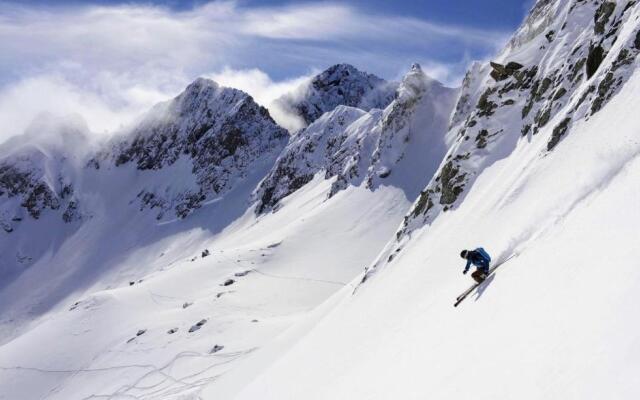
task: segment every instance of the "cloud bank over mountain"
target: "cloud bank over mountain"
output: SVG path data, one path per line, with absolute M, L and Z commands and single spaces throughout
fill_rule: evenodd
M 364 65 L 372 72 L 389 79 L 397 79 L 411 62 L 420 61 L 428 72 L 448 84 L 457 84 L 466 67 L 469 53 L 475 56 L 490 54 L 504 42 L 506 35 L 502 32 L 439 24 L 411 17 L 371 13 L 355 6 L 320 2 L 274 6 L 249 7 L 245 2 L 211 2 L 180 10 L 145 4 L 118 5 L 42 6 L 3 2 L 0 11 L 0 46 L 4 49 L 0 64 L 0 127 L 0 140 L 19 134 L 39 112 L 78 113 L 88 120 L 89 127 L 96 132 L 112 131 L 129 122 L 157 101 L 172 97 L 197 76 L 208 76 L 247 91 L 264 105 L 315 73 L 336 62 Z M 455 62 L 424 58 L 424 54 L 444 54 Z

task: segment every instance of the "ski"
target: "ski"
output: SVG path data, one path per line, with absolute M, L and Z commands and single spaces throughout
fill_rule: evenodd
M 489 272 L 486 277 L 483 281 L 478 283 L 474 283 L 471 287 L 458 296 L 454 305 L 456 307 L 470 294 L 491 276 L 495 271 L 499 267 L 517 255 L 516 252 L 503 261 L 490 268 Z

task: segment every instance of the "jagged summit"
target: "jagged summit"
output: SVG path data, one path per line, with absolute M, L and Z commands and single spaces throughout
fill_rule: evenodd
M 279 159 L 276 165 L 257 190 L 258 212 L 273 209 L 280 201 L 312 180 L 316 174 L 321 173 L 325 179 L 334 179 L 328 197 L 332 196 L 351 185 L 358 186 L 362 184 L 373 190 L 383 184 L 401 188 L 409 199 L 413 199 L 427 182 L 427 177 L 435 170 L 446 150 L 444 134 L 447 122 L 457 95 L 457 90 L 447 88 L 424 73 L 418 64 L 413 64 L 398 87 L 393 101 L 383 110 L 372 110 L 367 113 L 358 107 L 338 106 L 295 135 Z
M 287 132 L 276 124 L 266 109 L 255 102 L 252 97 L 240 90 L 220 86 L 210 79 L 199 78 L 187 87 L 185 91 L 172 100 L 158 105 L 137 125 L 133 128 L 124 142 L 116 143 L 106 156 L 117 167 L 132 164 L 139 170 L 161 170 L 175 165 L 181 159 L 189 160 L 193 166 L 184 172 L 185 176 L 194 176 L 181 182 L 167 182 L 161 187 L 148 187 L 143 183 L 138 197 L 142 208 L 156 208 L 160 210 L 157 218 L 162 218 L 169 209 L 179 217 L 185 217 L 209 198 L 221 195 L 249 174 L 257 165 L 275 157 L 285 144 L 288 138 Z M 97 159 L 93 166 L 100 167 Z
M 397 84 L 388 82 L 374 75 L 361 71 L 349 64 L 336 64 L 316 76 L 310 81 L 293 92 L 285 95 L 276 101 L 278 105 L 301 117 L 307 125 L 319 118 L 324 113 L 330 111 L 339 105 L 343 105 L 360 108 L 367 111 L 373 108 L 384 108 L 392 101 Z
M 396 97 L 405 97 L 410 98 L 419 96 L 424 92 L 428 90 L 438 90 L 439 87 L 443 87 L 442 83 L 432 78 L 426 74 L 418 63 L 412 64 L 410 69 L 404 76 L 397 89 Z

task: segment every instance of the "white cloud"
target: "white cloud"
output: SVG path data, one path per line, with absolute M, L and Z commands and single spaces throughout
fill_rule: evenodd
M 293 4 L 288 6 L 248 8 L 234 1 L 210 2 L 185 11 L 177 11 L 162 7 L 145 5 L 38 7 L 0 1 L 0 139 L 20 132 L 34 115 L 44 110 L 60 113 L 80 113 L 86 118 L 92 130 L 111 130 L 126 122 L 156 102 L 176 94 L 197 76 L 207 75 L 226 85 L 243 89 L 251 94 L 263 105 L 270 106 L 273 99 L 298 84 L 315 68 L 323 68 L 337 62 L 348 62 L 371 72 L 388 75 L 442 49 L 474 47 L 490 53 L 505 40 L 502 33 L 435 24 L 414 18 L 370 14 L 356 8 L 336 3 L 324 2 Z M 432 70 L 437 78 L 452 80 L 452 76 L 434 62 Z M 274 80 L 262 71 L 277 72 L 279 79 Z M 285 120 L 276 110 L 271 110 L 276 119 Z
M 273 101 L 287 93 L 293 92 L 299 88 L 304 86 L 318 71 L 313 71 L 309 75 L 275 82 L 264 72 L 258 69 L 236 70 L 226 67 L 221 71 L 207 76 L 224 86 L 237 88 L 250 94 L 256 102 L 268 108 L 275 121 L 292 132 L 304 127 L 304 121 L 298 116 L 293 115 Z

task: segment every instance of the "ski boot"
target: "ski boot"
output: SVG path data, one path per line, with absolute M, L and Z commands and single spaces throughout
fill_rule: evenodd
M 472 278 L 478 283 L 481 283 L 487 278 L 488 274 L 487 272 L 479 270 L 477 270 L 471 274 Z

